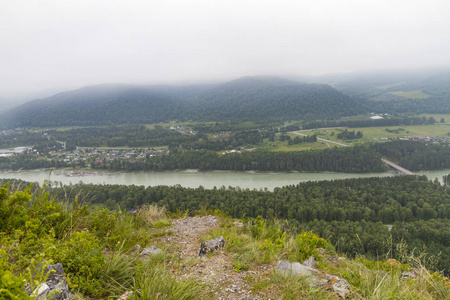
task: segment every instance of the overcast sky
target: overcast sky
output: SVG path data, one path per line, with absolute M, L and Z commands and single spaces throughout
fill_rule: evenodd
M 156 83 L 209 81 L 228 79 L 248 75 L 316 75 L 325 73 L 386 68 L 417 68 L 450 64 L 450 0 L 285 0 L 269 1 L 223 0 L 178 0 L 0 0 L 0 95 L 64 87 L 71 87 L 110 82 L 133 83 Z

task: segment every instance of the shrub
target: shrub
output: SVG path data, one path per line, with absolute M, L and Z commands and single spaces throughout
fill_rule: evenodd
M 106 257 L 102 254 L 99 240 L 92 234 L 86 231 L 81 232 L 75 232 L 71 238 L 67 241 L 62 243 L 59 247 L 54 256 L 55 260 L 62 263 L 66 271 L 69 283 L 72 288 L 77 288 L 85 294 L 97 296 L 101 293 L 101 285 L 98 279 L 101 275 L 106 263 Z
M 311 256 L 313 256 L 317 259 L 321 258 L 320 257 L 317 248 L 327 248 L 329 244 L 325 239 L 321 238 L 315 234 L 311 232 L 303 232 L 295 237 L 294 244 L 295 251 L 294 260 L 302 262 Z
M 24 279 L 21 277 L 14 276 L 10 271 L 6 270 L 0 269 L 0 299 L 10 300 L 17 299 L 32 299 L 25 293 L 24 286 Z

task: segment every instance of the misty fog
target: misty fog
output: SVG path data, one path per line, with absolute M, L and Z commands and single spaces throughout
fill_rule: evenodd
M 386 69 L 420 69 L 450 65 L 449 13 L 450 2 L 446 0 L 389 0 L 367 1 L 353 0 L 257 1 L 215 0 L 183 1 L 151 1 L 69 0 L 65 1 L 49 0 L 34 1 L 26 0 L 1 0 L 0 5 L 0 102 L 15 101 L 46 96 L 56 92 L 88 85 L 111 82 L 143 84 L 182 84 L 224 81 L 247 75 L 276 75 L 294 79 L 331 73 Z

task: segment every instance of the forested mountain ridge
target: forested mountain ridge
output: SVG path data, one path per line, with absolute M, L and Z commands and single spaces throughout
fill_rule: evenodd
M 164 94 L 148 90 L 144 87 L 125 85 L 98 85 L 61 93 L 48 98 L 35 100 L 24 104 L 2 115 L 2 125 L 7 128 L 16 127 L 49 127 L 77 125 L 81 126 L 115 124 L 144 123 L 151 118 L 155 122 L 164 121 L 179 114 L 177 110 L 180 102 Z
M 171 120 L 220 121 L 233 119 L 246 120 L 258 120 L 262 118 L 283 119 L 290 118 L 311 120 L 316 118 L 325 119 L 333 119 L 362 112 L 358 105 L 351 99 L 328 85 L 299 83 L 276 77 L 245 77 L 220 85 L 188 86 L 181 87 L 167 86 L 103 85 L 87 87 L 72 91 L 61 93 L 48 98 L 31 101 L 1 115 L 0 120 L 2 128 L 27 127 L 88 126 L 119 124 L 135 124 L 154 123 Z

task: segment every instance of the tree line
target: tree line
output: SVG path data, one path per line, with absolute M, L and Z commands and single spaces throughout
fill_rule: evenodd
M 355 131 L 348 131 L 346 128 L 345 130 L 337 134 L 337 138 L 340 139 L 351 140 L 355 139 L 359 139 L 363 138 L 363 133 L 360 131 L 359 131 L 355 133 Z
M 219 154 L 215 152 L 205 150 L 180 152 L 172 152 L 167 155 L 162 155 L 134 160 L 126 160 L 116 159 L 110 160 L 104 159 L 90 163 L 93 169 L 104 169 L 134 171 L 155 171 L 185 169 L 216 170 L 223 170 L 246 171 L 250 170 L 265 171 L 297 171 L 314 172 L 327 171 L 357 173 L 366 172 L 379 172 L 386 171 L 387 167 L 381 162 L 381 156 L 374 152 L 363 146 L 356 146 L 349 148 L 335 148 L 320 150 L 281 152 L 258 151 L 238 153 Z

